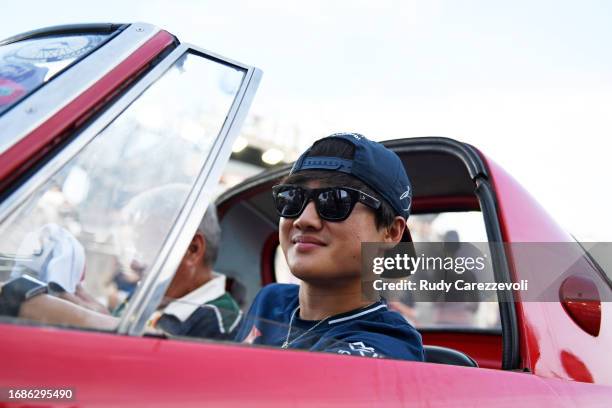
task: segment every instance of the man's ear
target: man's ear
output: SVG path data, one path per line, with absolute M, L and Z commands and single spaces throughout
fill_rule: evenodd
M 396 243 L 400 242 L 402 238 L 404 231 L 406 227 L 406 220 L 400 216 L 396 216 L 393 222 L 387 229 L 385 236 L 385 242 Z
M 203 263 L 206 251 L 206 244 L 205 240 L 203 236 L 200 232 L 197 232 L 192 239 L 187 250 L 184 258 L 186 262 L 197 265 L 199 265 Z

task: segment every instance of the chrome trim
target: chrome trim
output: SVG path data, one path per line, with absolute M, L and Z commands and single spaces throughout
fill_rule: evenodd
M 29 196 L 48 180 L 67 163 L 97 135 L 117 117 L 172 65 L 175 60 L 169 61 L 167 57 L 156 66 L 106 110 L 92 123 L 80 133 L 78 137 L 52 158 L 38 171 L 0 204 L 0 223 L 5 221 Z M 178 55 L 176 49 L 168 56 Z
M 137 23 L 131 25 L 94 52 L 47 83 L 41 88 L 30 95 L 0 117 L 0 154 L 4 153 L 60 110 L 69 102 L 88 89 L 96 82 L 160 31 L 158 27 L 149 24 Z
M 219 62 L 237 67 L 246 71 L 242 82 L 217 138 L 214 142 L 180 214 L 161 249 L 160 254 L 129 304 L 117 329 L 119 333 L 138 336 L 143 334 L 149 317 L 155 311 L 181 260 L 212 198 L 211 192 L 217 184 L 222 172 L 230 157 L 233 143 L 237 136 L 251 104 L 262 75 L 259 69 L 232 61 L 194 46 L 185 44 L 180 46 L 172 55 L 174 60 L 185 52 L 190 51 L 203 57 L 211 57 Z

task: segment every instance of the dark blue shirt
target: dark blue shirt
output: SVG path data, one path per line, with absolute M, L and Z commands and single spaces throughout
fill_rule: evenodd
M 380 301 L 366 307 L 339 314 L 320 321 L 307 321 L 299 318 L 298 303 L 299 285 L 281 284 L 271 284 L 261 289 L 254 301 L 236 336 L 236 341 L 281 347 L 287 340 L 291 316 L 294 314 L 288 348 L 304 349 L 352 355 L 422 361 L 424 358 L 421 335 L 399 313 L 389 310 L 385 302 Z

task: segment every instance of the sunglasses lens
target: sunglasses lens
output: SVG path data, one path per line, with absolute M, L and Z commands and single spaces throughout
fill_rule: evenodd
M 307 195 L 302 189 L 293 187 L 279 190 L 274 196 L 275 205 L 278 212 L 282 217 L 296 217 L 300 212 Z
M 358 198 L 349 190 L 342 188 L 327 188 L 316 190 L 310 190 L 292 186 L 277 186 L 273 193 L 274 202 L 278 213 L 281 217 L 288 218 L 295 218 L 300 216 L 310 196 L 310 191 L 315 191 L 315 205 L 318 215 L 323 219 L 330 221 L 342 221 L 348 217 Z
M 330 220 L 339 220 L 347 218 L 353 206 L 353 201 L 350 193 L 346 190 L 338 188 L 322 191 L 317 197 L 317 208 L 320 216 L 325 219 Z

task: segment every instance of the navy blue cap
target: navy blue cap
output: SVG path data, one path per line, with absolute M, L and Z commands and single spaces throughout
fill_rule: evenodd
M 362 181 L 385 199 L 391 206 L 397 214 L 407 219 L 409 215 L 412 201 L 412 190 L 410 180 L 398 155 L 381 144 L 370 140 L 358 133 L 335 133 L 314 143 L 333 138 L 343 139 L 355 146 L 355 154 L 353 160 L 336 157 L 327 157 L 319 156 L 307 157 L 312 147 L 305 151 L 295 163 L 290 173 L 291 174 L 306 170 L 326 170 L 337 171 L 352 175 Z

